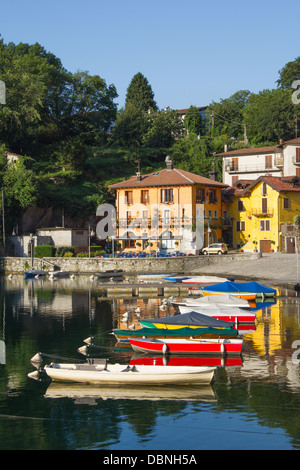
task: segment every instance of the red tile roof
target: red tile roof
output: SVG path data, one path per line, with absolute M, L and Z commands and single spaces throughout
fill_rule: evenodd
M 240 180 L 236 182 L 233 186 L 229 188 L 224 191 L 224 196 L 226 197 L 242 195 L 245 195 L 249 189 L 253 188 L 255 185 L 262 181 L 270 185 L 271 187 L 279 192 L 300 192 L 300 178 L 296 176 L 282 177 L 266 176 L 262 176 L 254 180 Z M 244 186 L 241 187 L 242 183 Z
M 164 169 L 153 173 L 141 176 L 141 181 L 138 181 L 138 177 L 136 175 L 125 181 L 113 184 L 108 187 L 112 189 L 147 187 L 163 186 L 198 185 L 212 186 L 222 188 L 228 187 L 228 185 L 181 169 L 173 168 L 172 170 L 168 169 Z

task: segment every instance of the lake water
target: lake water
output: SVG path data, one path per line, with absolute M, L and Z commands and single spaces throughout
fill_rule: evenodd
M 209 386 L 177 387 L 124 387 L 93 390 L 83 387 L 79 390 L 71 386 L 55 386 L 47 381 L 36 381 L 27 376 L 35 369 L 29 360 L 38 352 L 66 358 L 85 359 L 77 350 L 88 336 L 94 336 L 99 347 L 96 351 L 99 357 L 107 357 L 112 362 L 128 363 L 133 355 L 132 350 L 116 348 L 116 340 L 108 332 L 114 327 L 118 327 L 125 311 L 129 312 L 128 324 L 138 324 L 137 308 L 141 308 L 141 316 L 165 316 L 174 312 L 171 306 L 161 310 L 162 298 L 124 298 L 100 299 L 98 282 L 83 276 L 74 279 L 24 281 L 23 276 L 15 276 L 10 280 L 6 277 L 0 278 L 1 301 L 0 310 L 0 450 L 73 450 L 88 449 L 111 451 L 178 451 L 224 449 L 300 449 L 300 369 L 297 352 L 300 346 L 300 298 L 295 297 L 293 291 L 279 289 L 277 301 L 258 311 L 256 329 L 245 334 L 242 360 L 225 361 L 216 369 L 214 382 Z

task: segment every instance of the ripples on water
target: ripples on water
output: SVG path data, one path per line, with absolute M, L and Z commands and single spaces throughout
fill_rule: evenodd
M 83 276 L 75 280 L 63 279 L 56 281 L 41 280 L 25 281 L 22 276 L 15 276 L 11 281 L 1 277 L 0 382 L 0 449 L 62 449 L 149 450 L 230 449 L 300 449 L 300 422 L 298 418 L 300 407 L 300 387 L 299 364 L 295 352 L 300 346 L 299 320 L 300 316 L 300 299 L 295 297 L 292 291 L 280 290 L 277 302 L 258 311 L 256 330 L 244 335 L 244 351 L 241 360 L 220 362 L 212 386 L 150 387 L 142 388 L 128 387 L 97 389 L 91 387 L 51 384 L 47 381 L 38 382 L 28 378 L 27 373 L 34 371 L 29 359 L 38 351 L 79 360 L 85 358 L 76 351 L 88 336 L 94 336 L 98 347 L 96 354 L 116 362 L 127 363 L 133 356 L 132 350 L 116 348 L 114 337 L 108 333 L 114 327 L 138 325 L 139 316 L 164 316 L 175 313 L 171 305 L 162 308 L 162 298 L 101 298 L 97 282 Z M 128 322 L 124 320 L 124 312 L 128 312 Z

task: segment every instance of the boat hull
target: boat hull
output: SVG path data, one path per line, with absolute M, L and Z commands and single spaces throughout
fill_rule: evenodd
M 230 309 L 217 309 L 219 308 L 208 310 L 210 309 L 202 309 L 198 307 L 193 307 L 189 306 L 179 306 L 179 311 L 183 314 L 188 312 L 192 310 L 193 311 L 207 315 L 212 318 L 219 319 L 225 321 L 231 322 L 246 323 L 251 323 L 255 322 L 256 314 L 250 311 L 239 309 L 234 308 Z
M 194 367 L 172 366 L 126 366 L 119 364 L 115 364 L 104 369 L 95 369 L 91 370 L 88 368 L 77 369 L 75 364 L 53 364 L 44 368 L 45 372 L 53 381 L 66 382 L 86 383 L 97 385 L 111 385 L 132 384 L 139 385 L 150 384 L 154 385 L 167 384 L 202 383 L 208 384 L 212 381 L 215 369 L 214 367 Z
M 147 339 L 143 339 L 129 338 L 129 341 L 134 351 L 138 352 L 149 353 L 178 355 L 197 354 L 218 354 L 222 355 L 229 354 L 241 354 L 243 342 L 243 340 L 228 340 L 224 339 L 206 340 L 205 339 L 199 340 L 174 340 L 170 339 L 162 340 L 155 339 L 151 340 Z

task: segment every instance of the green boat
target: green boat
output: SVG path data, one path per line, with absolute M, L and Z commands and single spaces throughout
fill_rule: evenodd
M 238 336 L 239 331 L 231 328 L 225 328 L 223 329 L 207 327 L 205 328 L 191 328 L 187 327 L 170 330 L 157 328 L 149 328 L 145 327 L 140 329 L 135 330 L 121 329 L 114 329 L 113 333 L 119 342 L 127 342 L 129 337 L 160 338 L 203 338 L 216 337 L 214 338 L 233 337 Z

